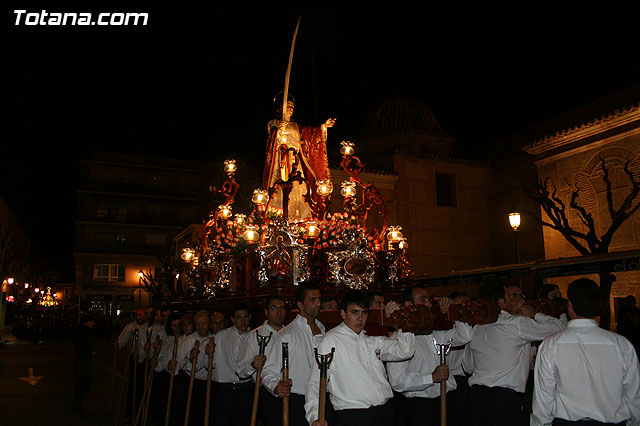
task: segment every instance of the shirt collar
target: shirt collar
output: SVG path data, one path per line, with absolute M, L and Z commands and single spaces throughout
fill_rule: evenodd
M 364 329 L 359 333 L 357 333 L 349 327 L 343 322 L 339 324 L 340 329 L 345 333 L 352 336 L 356 337 L 363 336 L 367 333 Z
M 598 323 L 594 320 L 592 319 L 588 319 L 584 318 L 586 319 L 574 319 L 569 321 L 567 325 L 569 327 L 598 327 Z
M 294 321 L 296 321 L 310 329 L 310 327 L 308 323 L 306 318 L 299 314 L 298 313 Z M 314 321 L 316 325 L 320 326 L 318 319 L 315 319 Z

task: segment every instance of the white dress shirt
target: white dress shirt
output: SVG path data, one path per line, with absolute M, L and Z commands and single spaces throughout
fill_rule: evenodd
M 289 357 L 288 371 L 292 384 L 291 392 L 302 395 L 306 394 L 306 387 L 312 368 L 317 368 L 314 351 L 324 334 L 325 326 L 316 319 L 315 323 L 321 331 L 321 334 L 313 335 L 312 331 L 305 318 L 298 314 L 294 320 L 273 337 L 268 349 L 267 357 L 261 378 L 263 386 L 274 395 L 273 390 L 282 378 L 282 342 L 287 342 Z
M 149 341 L 150 345 L 149 354 L 150 359 L 153 359 L 155 351 L 154 350 L 154 344 L 156 340 L 156 337 L 159 337 L 162 341 L 166 340 L 167 334 L 166 336 L 166 331 L 164 325 L 160 324 L 153 324 L 149 326 L 148 325 L 147 330 L 151 329 L 151 335 Z M 146 330 L 142 338 L 142 346 L 145 357 L 146 355 L 146 351 L 144 351 L 144 346 L 147 342 L 147 335 Z
M 248 381 L 248 378 L 240 379 L 236 373 L 237 365 L 241 346 L 249 335 L 249 331 L 241 332 L 234 326 L 219 331 L 215 335 L 215 340 L 216 346 L 214 356 L 214 364 L 213 381 L 221 383 L 238 383 Z
M 465 355 L 463 361 L 463 369 L 472 375 L 469 379 L 469 385 L 483 385 L 489 387 L 503 387 L 524 393 L 530 368 L 531 352 L 531 342 L 543 340 L 547 337 L 565 328 L 561 321 L 553 317 L 538 312 L 534 319 L 524 316 L 517 316 L 501 311 L 495 323 L 473 326 L 472 340 L 465 349 Z
M 357 334 L 343 322 L 326 333 L 318 346 L 318 354 L 329 354 L 334 347 L 335 352 L 327 372 L 327 390 L 330 394 L 331 402 L 335 410 L 352 409 L 363 409 L 384 404 L 394 396 L 387 378 L 383 361 L 399 361 L 411 357 L 415 351 L 415 336 L 411 333 L 404 333 L 400 330 L 391 337 L 381 336 L 367 336 L 364 330 Z M 307 385 L 305 411 L 309 424 L 318 419 L 318 401 L 320 372 L 316 362 Z
M 208 356 L 206 353 L 205 348 L 213 334 L 207 334 L 205 337 L 201 336 L 196 332 L 195 332 L 185 337 L 181 337 L 179 342 L 177 356 L 178 364 L 178 368 L 176 368 L 176 375 L 179 368 L 183 370 L 187 375 L 191 374 L 192 367 L 191 358 L 191 352 L 195 345 L 195 341 L 200 341 L 199 350 L 196 360 L 195 369 L 195 378 L 201 380 L 206 380 L 208 373 Z
M 274 338 L 279 332 L 270 326 L 268 320 L 265 320 L 262 325 L 251 331 L 241 347 L 236 372 L 241 379 L 252 378 L 255 382 L 255 375 L 257 370 L 251 365 L 254 360 L 255 356 L 259 354 L 259 346 L 257 338 L 257 335 L 264 336 L 269 336 L 271 333 L 271 338 L 267 342 L 264 352 L 266 354 Z
M 587 419 L 608 423 L 618 423 L 630 420 L 631 425 L 640 425 L 640 377 L 638 359 L 633 346 L 626 338 L 598 327 L 596 321 L 589 319 L 576 319 L 569 322 L 567 329 L 546 339 L 539 348 L 535 369 L 534 384 L 533 411 L 531 418 L 531 426 L 551 425 L 555 417 L 571 421 Z
M 120 350 L 127 345 L 134 330 L 138 330 L 138 345 L 137 352 L 139 356 L 138 363 L 142 363 L 145 358 L 144 345 L 144 341 L 146 338 L 146 330 L 148 326 L 148 323 L 138 324 L 135 320 L 125 325 L 118 338 L 118 346 Z M 131 351 L 131 355 L 137 351 L 135 347 Z M 133 343 L 133 339 L 131 342 Z
M 174 371 L 174 375 L 178 375 L 184 364 L 185 360 L 185 356 L 190 358 L 190 352 L 185 353 L 185 351 L 189 351 L 192 350 L 183 346 L 188 338 L 196 332 L 192 332 L 191 334 L 187 335 L 183 335 L 178 337 L 178 345 L 176 357 L 177 365 Z M 170 359 L 166 361 L 168 365 Z M 191 347 L 193 349 L 193 342 Z M 171 352 L 171 357 L 173 355 Z
M 471 339 L 472 327 L 464 323 L 456 322 L 455 327 L 449 330 L 435 330 L 429 335 L 419 335 L 415 337 L 416 353 L 409 359 L 403 361 L 386 363 L 389 376 L 389 381 L 393 389 L 407 397 L 435 398 L 440 396 L 440 384 L 433 382 L 432 373 L 440 363 L 440 357 L 433 341 L 434 337 L 438 344 L 446 344 L 451 340 L 451 346 L 459 346 L 468 343 Z M 447 391 L 454 391 L 457 387 L 454 376 L 451 372 L 447 381 Z
M 155 372 L 169 371 L 168 362 L 172 360 L 173 354 L 173 345 L 175 340 L 175 336 L 165 335 L 162 340 L 162 344 L 158 358 L 156 367 L 154 369 Z

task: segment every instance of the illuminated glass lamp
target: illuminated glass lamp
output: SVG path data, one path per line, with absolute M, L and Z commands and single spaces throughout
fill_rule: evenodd
M 241 226 L 245 223 L 246 217 L 246 215 L 242 214 L 235 214 L 234 217 L 234 223 L 235 221 L 236 225 Z
M 344 156 L 352 156 L 355 152 L 355 148 L 354 150 L 355 145 L 353 142 L 347 141 L 342 141 L 341 144 L 340 153 Z
M 325 197 L 331 195 L 333 191 L 333 184 L 331 180 L 329 179 L 322 179 L 324 180 L 319 180 L 317 183 L 317 190 L 318 194 L 322 197 Z
M 255 225 L 251 224 L 247 224 L 243 233 L 242 234 L 242 238 L 246 240 L 249 243 L 256 243 L 259 237 L 258 231 L 258 227 Z
M 186 247 L 182 249 L 181 259 L 187 262 L 189 262 L 192 260 L 193 260 L 194 255 L 194 251 L 193 249 L 189 247 Z
M 356 196 L 356 183 L 350 180 L 346 180 L 348 181 L 343 181 L 341 185 L 341 193 L 344 198 L 352 198 Z
M 232 174 L 236 172 L 237 168 L 235 161 L 236 160 L 229 159 L 231 160 L 225 160 L 224 163 L 224 171 L 228 174 Z
M 404 237 L 401 231 L 403 227 L 395 225 L 397 226 L 389 226 L 386 237 L 388 242 L 388 246 L 390 250 L 397 246 Z
M 318 226 L 316 221 L 312 220 L 309 220 L 306 224 L 304 234 L 306 238 L 316 238 L 319 234 L 320 230 Z
M 517 231 L 520 225 L 521 221 L 521 217 L 520 213 L 516 212 L 513 212 L 509 213 L 509 222 L 514 231 Z
M 253 195 L 251 201 L 257 206 L 264 206 L 268 201 L 268 194 L 266 190 L 256 189 L 253 191 Z
M 224 204 L 219 206 L 217 210 L 218 214 L 218 217 L 223 219 L 227 219 L 232 216 L 232 206 L 227 204 Z

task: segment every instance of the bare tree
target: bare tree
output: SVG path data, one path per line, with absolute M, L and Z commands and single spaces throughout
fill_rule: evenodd
M 141 283 L 154 295 L 159 296 L 163 296 L 162 288 L 166 287 L 170 293 L 170 297 L 175 298 L 183 294 L 183 289 L 179 282 L 177 284 L 175 278 L 180 269 L 179 263 L 171 258 L 170 254 L 166 253 L 156 254 L 158 262 L 154 272 L 149 269 L 142 272 Z
M 585 255 L 608 253 L 613 236 L 624 222 L 637 212 L 640 207 L 638 200 L 640 191 L 640 179 L 636 178 L 631 170 L 629 161 L 624 163 L 624 171 L 631 185 L 631 189 L 616 209 L 614 201 L 613 188 L 608 169 L 604 159 L 600 156 L 600 163 L 603 182 L 605 182 L 607 206 L 611 222 L 605 232 L 598 236 L 598 228 L 593 216 L 585 207 L 580 204 L 580 188 L 565 181 L 571 192 L 568 206 L 557 194 L 557 189 L 554 184 L 550 190 L 547 179 L 538 182 L 534 189 L 530 191 L 530 196 L 539 203 L 548 220 L 539 217 L 542 225 L 560 232 L 563 236 L 580 254 Z M 610 312 L 609 300 L 612 284 L 616 279 L 613 274 L 602 272 L 600 276 L 601 300 L 600 324 L 602 328 L 610 329 Z M 571 225 L 569 218 L 569 212 L 575 212 L 584 229 Z

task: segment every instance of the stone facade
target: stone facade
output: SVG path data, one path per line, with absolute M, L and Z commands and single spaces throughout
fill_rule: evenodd
M 568 206 L 571 195 L 571 188 L 579 188 L 579 204 L 592 214 L 596 227 L 596 232 L 599 237 L 609 228 L 611 221 L 607 199 L 607 189 L 602 168 L 603 159 L 609 172 L 613 205 L 617 209 L 632 190 L 632 183 L 623 166 L 627 164 L 636 181 L 640 181 L 640 107 L 636 105 L 610 114 L 583 125 L 548 136 L 525 148 L 528 153 L 534 156 L 540 181 L 547 180 L 548 188 L 556 188 L 556 194 L 567 206 L 569 223 L 577 230 L 585 230 L 576 211 Z M 636 212 L 624 222 L 614 235 L 608 252 L 636 250 L 640 249 L 640 211 Z M 618 272 L 611 292 L 612 324 L 615 324 L 615 311 L 618 299 L 630 294 L 640 299 L 640 271 Z M 558 231 L 543 226 L 545 258 L 552 259 L 578 256 L 579 252 Z M 559 285 L 564 295 L 568 284 L 577 277 L 559 277 L 548 281 Z M 640 201 L 640 196 L 631 204 L 637 206 Z M 543 211 L 542 218 L 548 220 Z M 591 278 L 598 280 L 597 276 Z

